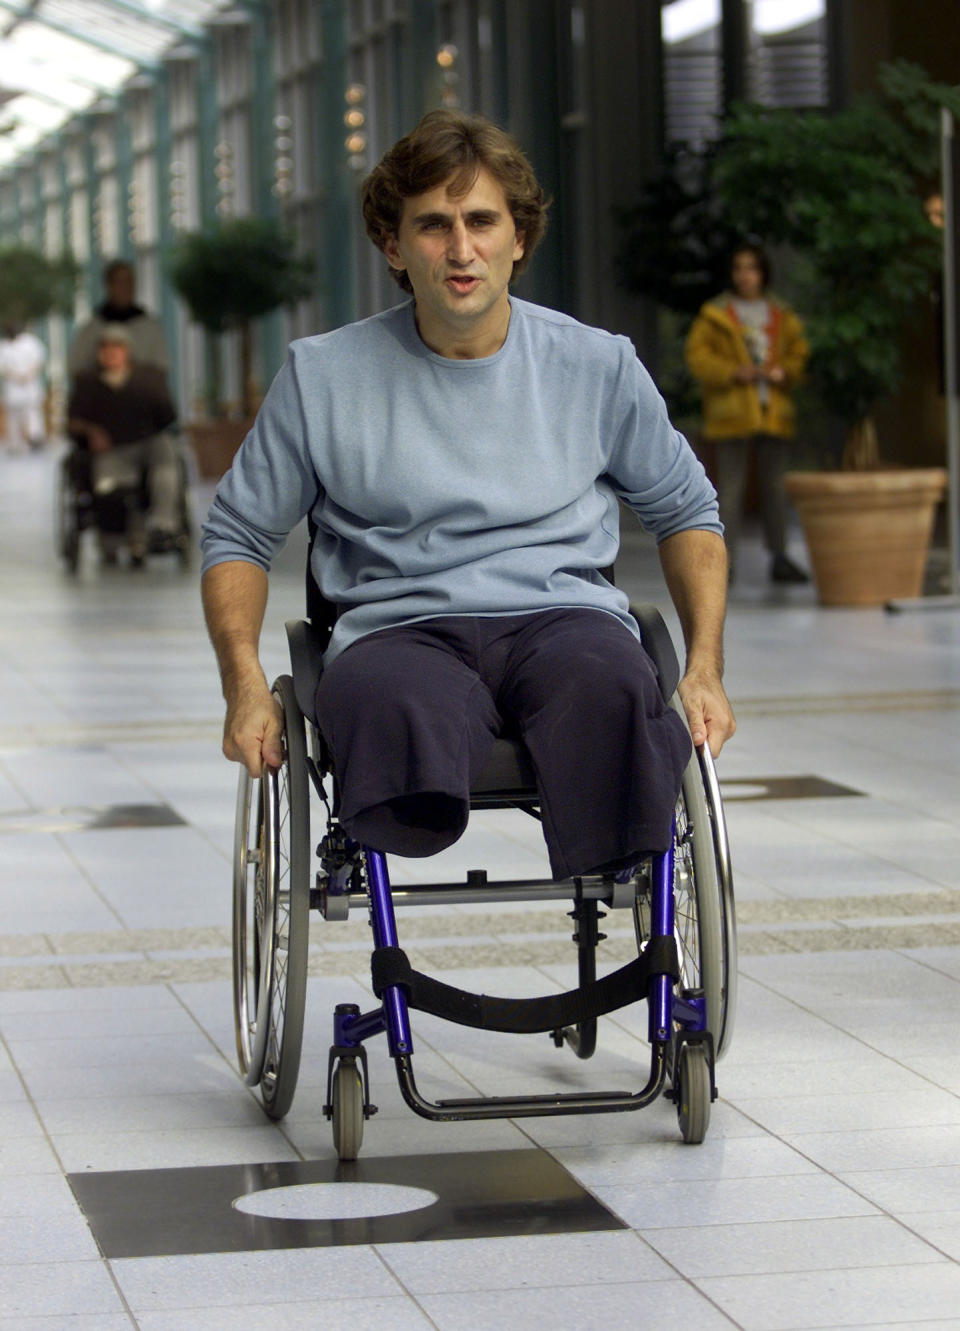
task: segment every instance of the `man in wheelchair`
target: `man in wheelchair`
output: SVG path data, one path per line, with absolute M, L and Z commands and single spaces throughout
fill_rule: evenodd
M 458 839 L 466 824 L 470 788 L 501 731 L 519 733 L 533 761 L 552 872 L 557 878 L 622 870 L 671 843 L 673 812 L 692 741 L 717 753 L 736 726 L 721 681 L 727 562 L 714 492 L 689 445 L 669 424 L 663 403 L 629 341 L 511 296 L 508 285 L 528 264 L 545 228 L 547 201 L 524 155 L 506 134 L 481 117 L 437 110 L 388 152 L 363 185 L 366 230 L 410 299 L 372 318 L 295 343 L 211 508 L 204 531 L 203 599 L 227 705 L 223 751 L 254 774 L 282 764 L 281 717 L 257 656 L 271 561 L 298 520 L 309 514 L 317 532 L 310 553 L 312 577 L 338 613 L 316 699 L 316 719 L 333 756 L 345 832 L 361 844 L 407 856 L 431 855 Z M 618 499 L 657 537 L 661 565 L 686 638 L 686 666 L 679 689 L 689 728 L 664 702 L 624 594 L 605 577 L 618 548 Z
M 98 369 L 78 372 L 68 401 L 68 430 L 87 466 L 94 513 L 105 558 L 116 559 L 116 545 L 125 538 L 134 564 L 141 564 L 147 552 L 172 548 L 180 528 L 181 477 L 176 447 L 168 429 L 176 419 L 164 372 L 154 365 L 133 362 L 131 337 L 124 325 L 106 324 L 98 339 Z M 146 513 L 138 500 L 145 486 L 147 502 Z

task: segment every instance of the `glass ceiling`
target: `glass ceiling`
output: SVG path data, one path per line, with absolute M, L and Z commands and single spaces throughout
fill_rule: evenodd
M 112 97 L 129 78 L 155 68 L 167 49 L 203 35 L 204 23 L 228 7 L 223 0 L 0 0 L 0 170 L 9 165 L 75 114 Z

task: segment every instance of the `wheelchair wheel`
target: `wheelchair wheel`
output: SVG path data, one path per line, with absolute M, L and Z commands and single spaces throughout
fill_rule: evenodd
M 677 1115 L 684 1143 L 700 1145 L 705 1139 L 709 1124 L 711 1104 L 711 1080 L 707 1052 L 702 1044 L 686 1044 L 681 1047 L 676 1076 L 677 1100 Z
M 259 1084 L 265 1110 L 272 1119 L 282 1118 L 292 1102 L 299 1070 L 305 1004 L 309 934 L 309 887 L 310 853 L 309 797 L 304 726 L 289 677 L 283 676 L 274 685 L 274 694 L 283 709 L 285 759 L 279 771 L 267 770 L 259 781 L 252 781 L 244 770 L 239 781 L 235 838 L 233 940 L 234 1011 L 239 1064 L 249 1086 Z
M 718 880 L 698 759 L 696 753 L 688 764 L 676 810 L 675 874 L 675 928 L 681 967 L 680 988 L 703 990 L 706 998 L 707 1025 L 719 1047 L 724 1017 L 724 965 Z
M 694 752 L 684 773 L 676 808 L 675 855 L 675 931 L 681 968 L 680 988 L 703 990 L 706 999 L 707 1025 L 714 1038 L 715 1053 L 718 1058 L 728 1045 L 732 1026 L 736 981 L 735 925 L 728 852 L 722 869 L 721 854 L 726 852 L 726 838 L 712 758 Z M 648 902 L 641 897 L 634 908 L 638 943 L 643 946 L 649 938 Z M 710 801 L 703 768 L 707 765 L 714 784 L 715 807 Z M 722 875 L 730 896 L 725 898 L 721 888 Z M 677 1068 L 670 1071 L 676 1085 Z
M 57 518 L 56 544 L 59 557 L 63 559 L 70 573 L 74 573 L 78 570 L 80 546 L 80 526 L 75 492 L 72 477 L 70 459 L 66 457 L 61 460 L 58 475 L 56 504 Z
M 185 569 L 191 567 L 196 540 L 194 529 L 192 499 L 188 469 L 182 444 L 178 448 L 178 466 L 180 481 L 180 489 L 178 506 L 179 516 L 179 530 L 175 540 L 176 551 L 181 567 Z
M 721 1017 L 721 1026 L 716 1038 L 716 1057 L 721 1058 L 731 1042 L 735 1021 L 737 997 L 738 955 L 735 903 L 732 866 L 718 778 L 713 758 L 708 747 L 704 746 L 698 754 L 717 876 L 721 917 L 723 978 Z
M 362 1079 L 355 1058 L 343 1057 L 338 1060 L 332 1079 L 332 1124 L 334 1143 L 339 1160 L 356 1160 L 363 1140 L 364 1121 L 364 1095 Z

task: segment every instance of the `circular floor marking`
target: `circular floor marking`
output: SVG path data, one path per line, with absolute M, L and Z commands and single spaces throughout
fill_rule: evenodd
M 304 1184 L 260 1190 L 235 1198 L 231 1206 L 245 1213 L 262 1217 L 286 1220 L 330 1220 L 364 1218 L 401 1213 L 425 1208 L 438 1201 L 438 1196 L 430 1190 L 404 1186 L 358 1182 Z

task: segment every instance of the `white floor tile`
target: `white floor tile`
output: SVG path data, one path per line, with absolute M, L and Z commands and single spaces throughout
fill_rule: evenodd
M 848 1218 L 719 1225 L 643 1231 L 646 1239 L 677 1270 L 689 1278 L 846 1269 L 945 1261 L 943 1253 L 888 1217 L 877 1215 Z
M 663 1185 L 666 1192 L 675 1181 L 720 1180 L 777 1177 L 816 1173 L 818 1167 L 800 1152 L 768 1137 L 709 1137 L 705 1143 L 693 1148 L 683 1143 L 678 1137 L 671 1143 L 642 1143 L 631 1149 L 603 1144 L 576 1149 L 555 1148 L 553 1153 L 569 1171 L 590 1189 L 611 1186 Z
M 406 1297 L 361 1297 L 345 1299 L 317 1299 L 294 1303 L 284 1299 L 242 1307 L 200 1308 L 190 1311 L 189 1331 L 261 1331 L 270 1326 L 282 1327 L 284 1331 L 314 1331 L 321 1325 L 331 1329 L 342 1327 L 351 1331 L 382 1331 L 386 1326 L 392 1331 L 428 1331 L 435 1325 Z M 183 1311 L 175 1313 L 138 1313 L 138 1331 L 186 1331 Z
M 350 1247 L 341 1249 L 296 1249 L 267 1252 L 219 1254 L 208 1256 L 113 1260 L 110 1264 L 119 1285 L 135 1314 L 164 1310 L 239 1307 L 262 1301 L 265 1284 L 282 1292 L 284 1301 L 294 1302 L 350 1298 L 362 1289 L 367 1297 L 398 1295 L 401 1289 L 370 1248 Z
M 681 1282 L 613 1283 L 605 1272 L 603 1283 L 582 1286 L 423 1296 L 420 1301 L 440 1331 L 501 1331 L 505 1325 L 522 1326 L 525 1331 L 555 1331 L 559 1327 L 587 1327 L 612 1331 L 636 1331 L 637 1327 L 685 1323 L 704 1331 L 720 1331 L 736 1325 L 687 1284 Z
M 20 1316 L 8 1317 L 0 1314 L 0 1331 L 130 1331 L 133 1325 L 129 1316 L 124 1311 L 115 1314 L 99 1313 L 88 1316 L 80 1313 L 70 1312 L 62 1315 L 40 1316 Z
M 950 1125 L 873 1130 L 861 1129 L 848 1132 L 808 1133 L 789 1137 L 789 1142 L 818 1165 L 834 1174 L 849 1174 L 860 1170 L 873 1172 L 891 1169 L 936 1168 L 953 1165 L 957 1159 L 958 1132 L 955 1125 Z
M 3 1269 L 9 1265 L 37 1264 L 58 1265 L 63 1262 L 98 1261 L 100 1254 L 96 1243 L 84 1218 L 77 1213 L 55 1216 L 21 1216 L 0 1218 L 0 1285 L 3 1285 Z
M 3 1312 L 16 1323 L 18 1319 L 71 1315 L 81 1310 L 86 1314 L 114 1314 L 123 1312 L 123 1305 L 104 1265 L 97 1260 L 34 1264 L 16 1264 L 0 1266 L 3 1286 Z
M 630 1231 L 608 1231 L 595 1233 L 521 1236 L 460 1241 L 386 1244 L 378 1249 L 381 1257 L 406 1290 L 417 1296 L 466 1291 L 500 1291 L 593 1284 L 602 1269 L 611 1278 L 629 1282 L 670 1280 L 673 1275 L 668 1265 L 645 1243 Z
M 899 1218 L 908 1218 L 921 1212 L 960 1211 L 960 1166 L 941 1166 L 932 1168 L 904 1169 L 892 1168 L 880 1171 L 862 1171 L 846 1173 L 840 1176 L 849 1186 L 878 1207 Z
M 297 1155 L 278 1128 L 264 1121 L 263 1126 L 240 1128 L 206 1127 L 200 1130 L 180 1129 L 175 1131 L 67 1133 L 53 1135 L 53 1142 L 66 1170 L 71 1172 L 179 1168 L 238 1163 L 255 1163 L 298 1159 Z
M 800 1095 L 778 1098 L 731 1096 L 732 1102 L 769 1131 L 781 1135 L 827 1132 L 850 1132 L 900 1126 L 904 1128 L 941 1124 L 960 1125 L 960 1098 L 934 1087 L 922 1087 L 900 1094 Z
M 853 1190 L 857 1183 L 848 1188 L 843 1183 L 819 1174 L 802 1174 L 784 1177 L 744 1178 L 672 1183 L 669 1188 L 653 1190 L 643 1185 L 602 1185 L 592 1189 L 600 1200 L 631 1226 L 640 1230 L 757 1222 L 835 1218 L 874 1214 L 877 1208 L 870 1201 Z
M 42 1173 L 58 1173 L 60 1169 L 57 1159 L 48 1141 L 34 1133 L 25 1137 L 6 1135 L 0 1136 L 0 1176 L 27 1175 Z
M 918 1328 L 931 1319 L 953 1317 L 960 1306 L 960 1269 L 950 1263 L 923 1264 L 850 1271 L 824 1271 L 755 1276 L 706 1278 L 697 1282 L 699 1287 L 746 1331 L 797 1331 L 801 1328 L 848 1327 L 869 1326 L 880 1321 L 903 1321 Z
M 31 1174 L 7 1174 L 0 1176 L 0 1217 L 7 1218 L 26 1216 L 76 1214 L 77 1205 L 65 1178 L 60 1174 L 47 1173 Z

